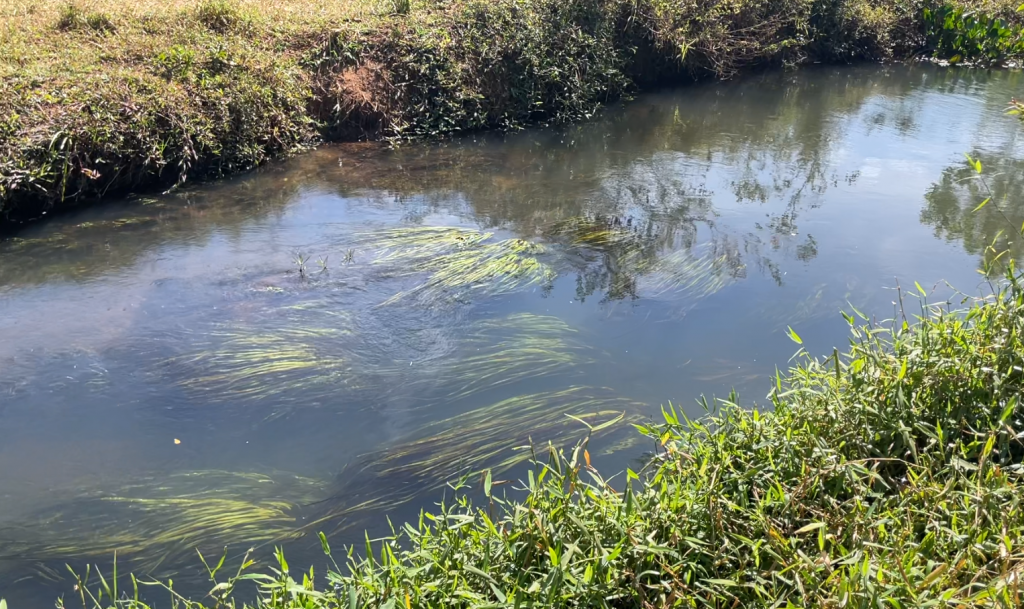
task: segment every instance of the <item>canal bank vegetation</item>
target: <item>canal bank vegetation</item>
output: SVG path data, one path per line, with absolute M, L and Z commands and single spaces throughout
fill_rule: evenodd
M 822 61 L 887 60 L 933 53 L 996 61 L 1020 51 L 1016 9 L 1004 0 L 984 4 L 914 0 L 624 0 L 518 1 L 355 0 L 347 3 L 282 1 L 270 5 L 242 0 L 179 0 L 167 3 L 118 3 L 107 0 L 46 1 L 3 0 L 0 7 L 0 209 L 6 218 L 31 217 L 53 208 L 117 192 L 170 187 L 192 180 L 228 175 L 324 140 L 432 137 L 489 128 L 508 129 L 531 123 L 586 119 L 603 103 L 657 83 L 732 76 L 743 68 Z M 977 32 L 984 50 L 967 53 Z
M 549 451 L 536 442 L 533 466 L 519 483 L 518 499 L 504 493 L 509 484 L 494 468 L 468 478 L 445 503 L 358 549 L 332 552 L 327 536 L 320 539 L 333 565 L 326 574 L 289 567 L 282 553 L 272 565 L 249 564 L 231 576 L 213 572 L 210 596 L 192 601 L 176 595 L 169 584 L 147 584 L 119 592 L 107 581 L 79 579 L 74 601 L 88 607 L 382 607 L 1018 607 L 1022 605 L 1024 433 L 1024 283 L 1011 263 L 1005 279 L 987 295 L 928 304 L 925 289 L 897 290 L 895 320 L 879 324 L 855 311 L 845 316 L 853 332 L 850 348 L 819 360 L 801 352 L 788 374 L 778 376 L 764 406 L 742 407 L 736 396 L 705 405 L 709 416 L 692 422 L 668 405 L 661 422 L 638 425 L 655 449 L 641 469 L 607 480 L 592 465 L 588 441 L 571 450 Z M 440 432 L 414 441 L 393 455 L 419 451 L 429 460 Z M 486 428 L 496 422 L 484 415 L 473 451 L 488 452 Z M 593 433 L 607 429 L 592 419 Z M 74 606 L 69 596 L 58 605 Z

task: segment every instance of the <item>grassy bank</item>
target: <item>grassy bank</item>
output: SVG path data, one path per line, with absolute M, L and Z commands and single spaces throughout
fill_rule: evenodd
M 157 188 L 234 173 L 323 140 L 392 137 L 430 137 L 466 131 L 588 118 L 605 102 L 656 83 L 731 76 L 746 67 L 822 61 L 883 60 L 933 51 L 975 60 L 1017 54 L 1019 31 L 1011 26 L 995 43 L 972 15 L 948 15 L 935 0 L 655 0 L 352 0 L 347 3 L 289 0 L 266 4 L 245 0 L 177 0 L 166 3 L 120 3 L 109 0 L 56 1 L 2 0 L 0 35 L 0 211 L 6 219 L 35 216 L 47 210 L 119 192 Z M 984 14 L 1013 21 L 1015 5 L 999 0 L 984 5 Z M 983 32 L 984 51 L 973 51 L 972 38 L 940 35 L 946 27 Z
M 744 607 L 1018 607 L 1022 606 L 1024 409 L 1020 403 L 1024 374 L 1024 284 L 1010 267 L 1007 284 L 988 297 L 928 305 L 923 290 L 899 293 L 897 320 L 880 325 L 850 314 L 851 348 L 820 360 L 801 355 L 796 366 L 779 378 L 769 394 L 770 408 L 741 409 L 734 398 L 708 406 L 716 412 L 697 422 L 682 421 L 672 407 L 665 410 L 665 422 L 641 428 L 658 449 L 645 468 L 611 484 L 592 468 L 586 443 L 568 454 L 541 455 L 525 483 L 525 499 L 505 500 L 488 472 L 478 482 L 489 499 L 476 507 L 464 498 L 451 501 L 356 554 L 335 553 L 336 565 L 327 575 L 290 569 L 281 554 L 277 566 L 249 566 L 251 573 L 231 576 L 215 573 L 210 596 L 197 602 L 174 596 L 166 587 L 142 588 L 163 607 L 243 606 L 233 595 L 260 592 L 254 607 Z M 118 606 L 141 608 L 132 591 L 119 593 L 93 576 L 92 582 L 79 581 L 77 600 L 88 608 L 113 606 L 112 595 L 122 600 Z

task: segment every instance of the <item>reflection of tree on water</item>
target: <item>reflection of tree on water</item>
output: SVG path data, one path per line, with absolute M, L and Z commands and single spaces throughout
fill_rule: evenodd
M 240 239 L 245 233 L 246 226 L 279 213 L 298 197 L 303 179 L 289 170 L 290 180 L 279 165 L 259 175 L 223 184 L 156 198 L 142 198 L 130 204 L 101 205 L 80 215 L 70 213 L 38 227 L 30 226 L 28 230 L 0 242 L 0 286 L 33 285 L 55 280 L 83 281 L 135 263 L 143 256 L 161 246 L 209 241 L 216 232 L 230 240 Z
M 965 162 L 946 168 L 940 178 L 925 195 L 926 205 L 921 214 L 921 222 L 933 226 L 936 235 L 949 241 L 961 241 L 967 252 L 982 256 L 990 245 L 1000 252 L 1009 251 L 1013 259 L 1020 260 L 1024 255 L 1024 241 L 1018 233 L 1024 225 L 1024 161 L 1012 157 L 1007 153 L 992 153 L 976 151 L 970 156 L 982 161 L 983 173 L 981 177 Z M 991 196 L 991 201 L 980 209 L 976 209 L 980 203 Z
M 351 159 L 345 158 L 339 176 L 330 180 L 345 193 L 373 190 L 401 200 L 411 208 L 459 213 L 485 226 L 508 229 L 526 238 L 552 237 L 562 222 L 582 218 L 619 227 L 632 235 L 630 239 L 581 248 L 567 272 L 575 274 L 580 299 L 600 292 L 608 299 L 635 299 L 639 278 L 653 259 L 670 252 L 702 246 L 726 260 L 733 278 L 755 270 L 781 284 L 787 261 L 811 262 L 818 253 L 819 241 L 799 230 L 801 214 L 822 204 L 827 191 L 841 182 L 854 183 L 858 173 L 841 174 L 836 170 L 835 149 L 866 104 L 877 103 L 863 119 L 909 132 L 914 128 L 911 94 L 935 76 L 931 71 L 896 68 L 880 73 L 875 69 L 764 78 L 688 90 L 685 96 L 651 96 L 607 113 L 603 121 L 555 132 L 539 132 L 502 138 L 487 136 L 473 142 L 392 150 L 363 150 Z M 766 219 L 751 226 L 729 226 L 721 220 L 724 207 L 765 207 Z
M 1024 242 L 1017 236 L 1024 222 L 1024 152 L 1020 144 L 1021 131 L 1015 120 L 1007 116 L 1006 122 L 991 117 L 1005 112 L 1009 98 L 1007 91 L 1019 91 L 1023 75 L 1019 72 L 998 72 L 1001 86 L 980 88 L 991 78 L 990 73 L 967 70 L 939 71 L 932 78 L 932 85 L 945 94 L 961 94 L 967 89 L 980 98 L 985 107 L 979 123 L 972 132 L 973 149 L 969 151 L 971 157 L 982 162 L 983 172 L 980 177 L 963 159 L 948 166 L 925 195 L 925 205 L 920 217 L 922 223 L 932 226 L 936 236 L 951 241 L 961 241 L 967 253 L 983 255 L 990 244 L 998 251 L 1009 251 L 1013 259 L 1020 260 L 1024 254 Z M 980 209 L 975 210 L 981 202 L 990 197 L 991 201 Z M 984 93 L 981 97 L 976 94 L 979 89 Z

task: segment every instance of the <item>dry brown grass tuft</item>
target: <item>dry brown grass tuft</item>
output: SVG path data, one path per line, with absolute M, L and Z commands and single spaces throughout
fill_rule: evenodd
M 231 5 L 239 11 L 268 24 L 275 24 L 286 27 L 291 24 L 367 18 L 377 13 L 378 3 L 373 0 L 267 0 L 232 0 Z M 117 21 L 142 21 L 175 19 L 196 13 L 203 7 L 211 4 L 210 0 L 143 0 L 128 3 L 115 0 L 82 0 L 70 3 L 85 12 L 107 14 Z M 27 0 L 1 0 L 0 5 L 0 17 L 9 31 L 14 29 L 43 31 L 51 29 L 69 5 L 68 0 L 45 0 L 38 2 Z
M 84 70 L 130 69 L 146 63 L 156 50 L 193 41 L 204 34 L 204 26 L 220 34 L 231 34 L 229 26 L 243 23 L 247 43 L 258 46 L 277 43 L 283 34 L 320 31 L 332 24 L 367 21 L 374 18 L 381 10 L 378 0 L 272 0 L 266 3 L 255 0 L 148 0 L 127 3 L 114 0 L 42 0 L 0 0 L 0 77 L 30 76 L 47 80 L 64 79 Z M 105 27 L 90 27 L 91 22 Z

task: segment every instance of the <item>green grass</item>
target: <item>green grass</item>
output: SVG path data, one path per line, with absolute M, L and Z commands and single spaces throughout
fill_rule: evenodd
M 1016 14 L 1007 0 L 984 3 L 984 14 L 1003 20 L 994 42 L 975 54 L 954 37 L 934 35 L 938 22 L 925 18 L 924 8 L 940 10 L 945 4 L 931 0 L 503 0 L 313 2 L 230 0 L 118 3 L 111 0 L 1 0 L 0 7 L 0 212 L 5 219 L 32 217 L 50 209 L 126 191 L 151 190 L 234 173 L 328 139 L 435 137 L 488 128 L 509 129 L 532 123 L 587 119 L 605 102 L 653 84 L 732 75 L 749 66 L 902 58 L 933 50 L 996 59 L 1020 51 Z M 974 18 L 960 20 L 976 30 Z
M 801 352 L 793 368 L 779 376 L 764 406 L 742 407 L 736 397 L 705 404 L 710 414 L 690 422 L 669 405 L 661 423 L 639 426 L 657 449 L 642 470 L 609 481 L 592 468 L 586 440 L 571 451 L 540 451 L 516 498 L 504 495 L 489 471 L 473 481 L 484 502 L 473 505 L 465 488 L 415 522 L 395 527 L 393 534 L 350 550 L 319 581 L 311 571 L 290 570 L 282 554 L 277 565 L 248 565 L 248 574 L 220 577 L 211 597 L 190 601 L 166 592 L 169 585 L 154 583 L 143 589 L 161 607 L 243 606 L 231 596 L 256 582 L 259 599 L 244 606 L 273 608 L 388 607 L 1019 607 L 1024 602 L 1021 577 L 1024 572 L 1024 442 L 1024 283 L 1011 264 L 1005 279 L 987 296 L 929 305 L 921 294 L 899 292 L 899 318 L 881 325 L 850 314 L 851 347 L 820 360 Z M 84 607 L 115 606 L 105 585 L 78 581 Z M 150 607 L 122 593 L 117 607 Z

